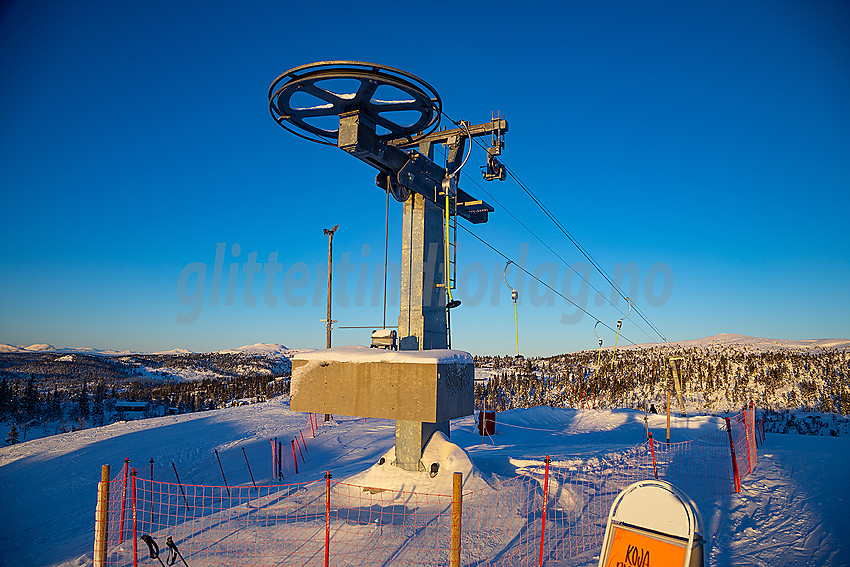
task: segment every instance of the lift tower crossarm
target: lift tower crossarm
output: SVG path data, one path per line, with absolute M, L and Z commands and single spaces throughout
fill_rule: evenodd
M 441 143 L 447 143 L 452 136 L 464 135 L 467 130 L 460 128 L 455 129 L 439 130 L 420 138 L 413 142 L 410 142 L 404 139 L 392 140 L 390 144 L 403 149 L 413 148 L 428 143 L 432 144 Z M 508 131 L 508 122 L 504 119 L 494 119 L 489 122 L 477 125 L 469 125 L 469 132 L 474 137 L 486 136 L 498 131 L 505 133 Z
M 419 151 L 406 152 L 392 142 L 385 141 L 376 133 L 376 124 L 358 109 L 339 115 L 338 147 L 370 165 L 389 175 L 391 179 L 417 193 L 444 209 L 444 199 L 440 199 L 441 184 L 447 172 L 428 157 L 433 144 L 453 142 L 462 149 L 461 142 L 467 137 L 465 129 L 444 130 L 427 136 L 410 147 L 419 146 Z M 492 206 L 481 200 L 476 199 L 459 188 L 457 194 L 457 214 L 475 224 L 487 222 L 489 212 L 495 211 Z M 469 128 L 473 137 L 487 135 L 502 125 L 491 122 Z M 455 147 L 453 154 L 460 154 Z M 506 129 L 506 120 L 494 121 L 503 122 Z

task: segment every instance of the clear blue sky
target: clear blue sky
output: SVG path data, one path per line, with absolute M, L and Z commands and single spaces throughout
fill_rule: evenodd
M 449 115 L 479 123 L 499 109 L 511 123 L 503 157 L 608 273 L 633 270 L 622 286 L 669 341 L 729 332 L 789 339 L 850 337 L 850 241 L 847 225 L 850 196 L 850 4 L 842 1 L 787 2 L 736 2 L 388 3 L 243 3 L 5 2 L 0 10 L 0 187 L 0 343 L 158 350 L 180 347 L 203 351 L 259 342 L 279 342 L 292 347 L 324 347 L 324 265 L 328 242 L 321 229 L 339 223 L 334 256 L 348 276 L 336 293 L 334 316 L 343 325 L 380 325 L 384 231 L 384 194 L 373 185 L 374 171 L 342 151 L 305 142 L 274 125 L 267 108 L 267 87 L 278 74 L 297 65 L 332 58 L 371 61 L 406 69 L 437 87 Z M 597 318 L 614 328 L 625 305 L 610 306 L 611 290 L 599 274 L 586 274 L 594 287 L 583 297 L 579 279 L 499 206 L 487 225 L 474 228 L 482 238 L 575 295 L 593 316 L 569 317 L 576 309 L 523 283 L 519 308 L 521 350 L 526 354 L 553 354 L 597 346 L 592 328 Z M 460 267 L 466 286 L 456 293 L 465 303 L 453 315 L 454 346 L 478 353 L 510 353 L 515 347 L 511 296 L 501 279 L 505 261 L 461 232 Z M 585 260 L 511 180 L 484 187 L 572 264 Z M 622 326 L 625 343 L 660 340 L 634 312 Z M 245 264 L 273 265 L 282 265 L 265 297 L 267 274 L 259 273 L 245 294 Z M 399 262 L 400 206 L 392 203 L 390 262 Z M 365 344 L 369 331 L 337 330 L 334 344 Z M 667 277 L 672 288 L 659 306 L 647 300 L 646 274 L 660 273 L 648 295 L 658 297 Z M 223 273 L 216 303 L 213 273 L 218 243 L 223 243 Z M 479 184 L 483 152 L 476 151 L 466 167 Z M 202 295 L 193 295 L 197 281 L 193 262 L 207 265 Z M 228 272 L 232 261 L 240 270 L 228 297 Z M 490 201 L 467 178 L 460 186 Z M 606 346 L 614 343 L 613 332 L 603 331 Z M 390 321 L 398 315 L 391 295 Z

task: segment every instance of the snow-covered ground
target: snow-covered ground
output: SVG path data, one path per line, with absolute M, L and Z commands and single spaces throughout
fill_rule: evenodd
M 381 480 L 366 471 L 393 448 L 393 421 L 344 417 L 320 426 L 318 436 L 312 440 L 306 415 L 289 411 L 287 398 L 279 397 L 262 404 L 128 422 L 53 436 L 0 448 L 0 565 L 88 565 L 92 554 L 94 506 L 101 464 L 111 464 L 114 477 L 127 456 L 145 479 L 149 474 L 149 459 L 155 459 L 155 479 L 171 473 L 172 460 L 185 484 L 222 484 L 213 449 L 218 449 L 230 486 L 251 484 L 240 448 L 245 448 L 258 483 L 270 483 L 269 438 L 289 439 L 305 429 L 310 453 L 297 478 L 301 481 L 320 478 L 329 468 L 336 478 L 371 485 Z M 756 565 L 776 567 L 850 565 L 850 522 L 845 511 L 850 498 L 850 438 L 768 434 L 754 473 L 743 480 L 743 492 L 699 503 L 710 541 L 711 566 Z M 472 416 L 453 421 L 451 441 L 467 450 L 469 465 L 457 454 L 442 455 L 462 467 L 474 466 L 479 482 L 510 477 L 541 464 L 547 454 L 556 464 L 578 464 L 633 447 L 645 439 L 644 414 L 629 410 L 568 410 L 543 407 L 508 411 L 497 416 L 497 434 L 482 444 Z M 716 416 L 673 418 L 672 441 L 685 441 L 716 430 L 722 421 Z M 591 567 L 599 560 L 596 550 L 553 565 L 560 567 Z M 656 438 L 665 438 L 665 416 L 650 416 L 649 427 Z

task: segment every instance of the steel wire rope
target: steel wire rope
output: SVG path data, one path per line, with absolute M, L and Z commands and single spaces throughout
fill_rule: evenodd
M 502 162 L 508 173 L 523 190 L 553 222 L 556 226 L 597 270 L 612 287 L 622 299 L 627 299 L 619 286 L 616 285 L 607 273 L 590 254 L 563 226 L 560 222 L 536 196 L 518 176 L 512 171 L 510 167 Z M 644 321 L 663 341 L 667 342 L 666 338 L 648 318 L 643 313 L 636 305 L 632 307 Z
M 501 208 L 507 212 L 513 219 L 530 233 L 570 270 L 577 275 L 595 291 L 599 294 L 605 295 L 586 278 L 574 268 L 543 239 L 538 235 L 523 222 L 506 206 L 502 203 L 491 193 L 480 184 L 470 175 L 463 173 L 473 184 L 480 189 L 489 197 Z M 639 325 L 635 323 L 635 327 L 641 331 L 650 341 L 654 340 L 652 336 Z M 483 149 L 487 150 L 478 140 L 473 138 L 473 140 Z M 622 309 L 617 305 L 612 305 L 617 311 L 622 314 Z M 455 122 L 447 114 L 443 113 L 450 121 Z M 597 270 L 601 269 L 594 265 Z M 666 338 L 662 337 L 666 343 Z
M 468 174 L 464 173 L 467 179 L 480 189 L 496 204 L 503 210 L 509 214 L 515 221 L 533 236 L 542 244 L 569 269 L 591 287 L 598 295 L 603 293 L 595 286 L 580 272 L 574 268 L 550 245 L 526 224 L 515 215 L 510 209 L 502 203 L 491 193 Z M 634 324 L 650 341 L 654 339 L 639 325 Z M 618 311 L 622 314 L 621 307 L 611 305 Z
M 505 260 L 513 263 L 517 268 L 536 281 L 581 311 L 595 320 L 598 320 L 598 318 L 576 303 L 568 298 L 539 278 L 505 254 L 499 250 L 465 226 L 459 224 L 458 227 L 465 231 Z M 631 345 L 636 345 L 633 341 L 621 333 L 620 335 Z M 615 329 L 603 322 L 600 323 L 614 333 Z
M 621 289 L 615 285 L 613 281 L 604 270 L 589 253 L 563 226 L 558 220 L 527 186 L 511 169 L 507 164 L 500 160 L 506 170 L 514 180 L 535 203 L 550 219 L 556 226 L 573 244 L 613 288 L 621 298 L 626 299 Z M 652 330 L 666 343 L 668 340 L 648 319 L 639 308 L 633 306 L 634 309 Z M 460 124 L 453 119 L 440 108 L 440 113 L 456 125 Z M 487 150 L 479 140 L 473 139 L 482 149 Z

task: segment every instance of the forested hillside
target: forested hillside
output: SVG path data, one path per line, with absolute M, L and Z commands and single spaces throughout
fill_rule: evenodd
M 9 426 L 7 442 L 12 443 L 32 438 L 134 418 L 206 410 L 230 404 L 261 400 L 288 391 L 289 360 L 285 358 L 238 353 L 174 354 L 147 354 L 120 356 L 36 352 L 0 354 L 0 419 Z
M 670 359 L 676 357 L 685 402 L 690 411 L 709 412 L 733 411 L 752 401 L 757 407 L 777 411 L 795 409 L 850 414 L 850 353 L 846 348 L 784 349 L 749 349 L 744 346 L 657 346 L 619 350 L 612 356 L 612 350 L 588 351 L 543 358 L 517 359 L 510 357 L 476 357 L 476 365 L 493 377 L 485 383 L 480 380 L 476 387 L 476 400 L 480 407 L 502 411 L 510 408 L 549 405 L 561 407 L 639 408 L 652 404 L 660 411 L 666 407 L 667 391 L 671 390 L 673 407 L 677 409 Z

